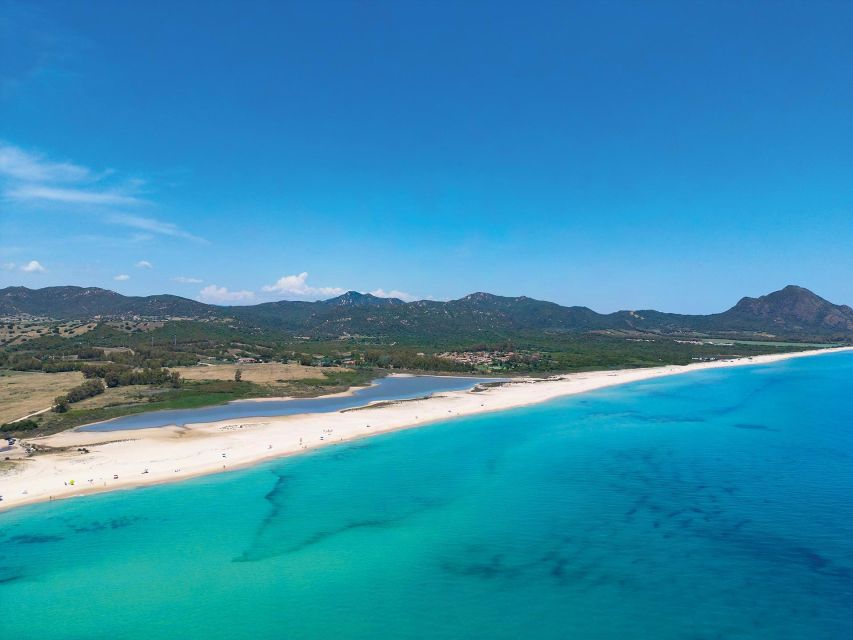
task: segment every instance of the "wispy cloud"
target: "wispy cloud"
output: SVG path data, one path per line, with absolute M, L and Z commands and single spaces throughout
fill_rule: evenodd
M 0 265 L 0 269 L 4 270 L 5 271 L 10 271 L 14 270 L 16 266 L 14 262 L 7 262 Z
M 78 183 L 98 179 L 91 170 L 86 167 L 69 162 L 56 162 L 50 161 L 38 154 L 27 152 L 17 147 L 0 142 L 0 174 L 13 179 L 32 183 L 55 182 L 67 182 Z
M 207 241 L 181 228 L 175 223 L 161 220 L 149 215 L 139 215 L 115 211 L 115 207 L 137 210 L 141 207 L 147 207 L 146 213 L 156 206 L 154 202 L 139 195 L 145 181 L 134 178 L 125 178 L 118 182 L 114 179 L 112 170 L 97 172 L 87 167 L 72 162 L 51 160 L 39 153 L 27 151 L 19 147 L 0 141 L 0 190 L 5 201 L 30 211 L 35 207 L 62 207 L 61 212 L 96 216 L 105 222 L 132 228 L 147 234 L 135 234 L 135 240 L 153 239 L 156 235 L 187 239 L 198 242 Z
M 178 276 L 171 279 L 174 281 L 183 284 L 199 284 L 203 282 L 203 280 L 199 278 L 182 276 Z
M 215 285 L 209 285 L 200 291 L 199 298 L 204 301 L 217 303 L 246 301 L 254 299 L 254 292 L 246 290 L 234 291 L 230 291 L 225 287 L 219 287 Z
M 146 260 L 139 260 L 135 265 L 135 267 L 145 269 L 152 269 L 154 265 L 150 262 Z
M 158 220 L 154 218 L 140 216 L 120 213 L 115 213 L 107 215 L 106 222 L 113 224 L 121 225 L 157 234 L 187 239 L 195 242 L 206 243 L 205 239 L 194 235 L 183 230 L 175 224 Z
M 108 205 L 134 205 L 143 203 L 144 201 L 136 197 L 123 194 L 114 190 L 104 191 L 53 187 L 27 184 L 5 190 L 6 198 L 19 201 L 46 201 L 69 204 Z
M 46 268 L 37 260 L 31 260 L 26 264 L 21 266 L 20 270 L 27 273 L 41 273 L 46 272 Z
M 308 273 L 304 272 L 294 275 L 287 275 L 280 278 L 273 284 L 263 286 L 261 291 L 272 293 L 276 293 L 284 295 L 290 295 L 302 298 L 317 298 L 337 296 L 345 293 L 345 289 L 338 287 L 323 286 L 319 287 L 312 286 L 307 283 Z
M 113 280 L 118 281 L 128 281 L 130 278 L 130 276 L 126 274 L 121 274 L 114 276 Z

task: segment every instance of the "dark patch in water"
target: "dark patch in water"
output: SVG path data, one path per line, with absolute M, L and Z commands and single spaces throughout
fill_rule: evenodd
M 332 460 L 338 461 L 347 459 L 364 450 L 375 448 L 376 444 L 372 443 L 366 444 L 360 443 L 358 444 L 347 444 L 344 446 L 340 446 L 336 448 L 334 453 L 329 456 Z
M 0 567 L 0 584 L 8 584 L 17 580 L 24 580 L 24 574 L 19 571 L 14 569 L 11 567 Z
M 65 539 L 61 536 L 49 535 L 39 535 L 21 534 L 9 538 L 9 542 L 21 544 L 39 544 L 59 541 Z
M 734 427 L 739 429 L 750 430 L 778 432 L 780 430 L 765 425 L 752 423 L 738 423 L 733 425 Z
M 104 521 L 94 521 L 86 525 L 81 525 L 67 524 L 74 532 L 79 533 L 95 532 L 107 530 L 114 530 L 124 528 L 132 525 L 145 518 L 139 516 L 123 516 L 125 517 L 116 518 Z
M 714 409 L 710 408 L 705 410 L 708 415 L 723 416 L 735 413 L 747 406 L 754 405 L 753 398 L 763 395 L 767 390 L 779 385 L 783 380 L 780 378 L 767 378 L 763 383 L 754 387 L 740 399 L 740 401 L 727 406 Z
M 377 519 L 352 522 L 333 530 L 316 532 L 299 543 L 280 549 L 262 549 L 251 548 L 232 561 L 235 562 L 254 562 L 302 550 L 313 545 L 320 543 L 332 537 L 355 529 L 374 528 L 387 528 L 395 524 L 395 519 Z
M 505 564 L 502 554 L 494 554 L 485 562 L 478 562 L 459 564 L 448 562 L 441 562 L 442 569 L 452 574 L 464 576 L 471 576 L 486 580 L 492 580 L 498 578 L 515 578 L 521 575 L 523 570 L 518 567 L 511 567 Z
M 838 563 L 803 545 L 790 542 L 784 538 L 765 533 L 753 534 L 742 528 L 743 521 L 732 528 L 706 532 L 709 537 L 724 541 L 742 549 L 755 558 L 779 566 L 787 565 L 804 568 L 821 576 L 833 578 L 841 582 L 846 590 L 853 590 L 853 569 Z
M 740 509 L 735 509 L 730 516 L 729 506 L 741 490 L 735 483 L 718 487 L 703 481 L 701 467 L 674 469 L 662 461 L 662 455 L 651 451 L 634 449 L 614 453 L 614 466 L 622 470 L 615 490 L 628 496 L 633 496 L 632 519 L 639 523 L 644 515 L 648 516 L 653 531 L 664 539 L 691 536 L 718 541 L 726 546 L 732 553 L 744 553 L 754 560 L 778 571 L 804 571 L 821 578 L 835 581 L 835 586 L 826 585 L 827 590 L 853 592 L 853 568 L 824 555 L 800 542 L 787 539 L 773 532 L 755 530 L 751 519 L 736 516 Z M 723 459 L 713 459 L 714 473 L 717 477 L 740 477 L 744 482 L 743 471 L 731 469 Z M 764 430 L 775 430 L 764 425 L 747 424 L 741 428 Z M 659 519 L 662 512 L 667 515 L 667 519 Z
M 286 474 L 282 474 L 276 473 L 276 481 L 272 489 L 264 495 L 264 500 L 274 503 L 283 495 L 286 485 L 290 480 L 290 476 Z
M 491 582 L 498 580 L 511 581 L 523 580 L 538 584 L 544 579 L 550 580 L 555 587 L 582 592 L 605 586 L 617 585 L 626 591 L 634 591 L 639 588 L 634 572 L 621 572 L 614 576 L 604 569 L 607 564 L 607 551 L 596 542 L 600 535 L 600 528 L 594 526 L 588 533 L 578 536 L 557 532 L 538 543 L 548 549 L 537 557 L 530 558 L 531 547 L 527 544 L 515 545 L 508 549 L 505 544 L 495 545 L 477 543 L 464 545 L 449 559 L 441 559 L 436 563 L 441 570 L 453 576 L 476 579 Z
M 752 520 L 748 519 L 742 519 L 734 524 L 731 528 L 732 531 L 735 531 L 752 522 Z
M 299 532 L 289 527 L 281 530 L 287 515 L 286 499 L 293 477 L 277 473 L 275 484 L 263 498 L 270 504 L 270 511 L 258 526 L 252 543 L 238 556 L 232 561 L 237 562 L 259 561 L 299 551 L 349 531 L 368 528 L 378 529 L 391 527 L 412 516 L 441 504 L 441 500 L 423 496 L 407 495 L 402 504 L 384 503 L 381 517 L 373 517 L 373 512 L 365 513 L 363 518 L 355 516 L 349 519 L 340 516 L 341 523 L 329 523 L 320 530 Z

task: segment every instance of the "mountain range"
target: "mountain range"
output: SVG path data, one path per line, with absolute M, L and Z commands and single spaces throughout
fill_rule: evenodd
M 342 335 L 373 335 L 417 337 L 454 336 L 506 336 L 530 333 L 551 333 L 608 331 L 677 334 L 736 335 L 748 334 L 802 339 L 853 340 L 853 310 L 849 306 L 833 304 L 805 288 L 791 285 L 758 298 L 743 297 L 735 306 L 720 314 L 692 315 L 666 313 L 653 310 L 636 310 L 602 314 L 582 306 L 565 306 L 526 297 L 505 297 L 480 292 L 446 302 L 426 300 L 410 302 L 351 291 L 337 297 L 321 301 L 282 301 L 235 307 L 211 305 L 173 295 L 127 296 L 102 288 L 67 286 L 41 288 L 11 287 L 0 289 L 0 317 L 28 315 L 61 320 L 103 318 L 184 318 L 229 320 L 242 325 L 316 337 L 336 337 Z

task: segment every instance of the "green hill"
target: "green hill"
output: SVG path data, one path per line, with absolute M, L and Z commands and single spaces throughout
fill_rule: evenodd
M 584 306 L 565 306 L 526 297 L 504 297 L 480 292 L 446 302 L 424 300 L 411 302 L 352 292 L 324 301 L 279 301 L 247 306 L 226 307 L 211 305 L 172 295 L 129 297 L 104 289 L 67 286 L 38 289 L 11 287 L 0 290 L 0 316 L 32 315 L 56 319 L 121 318 L 138 317 L 164 319 L 185 318 L 228 320 L 242 326 L 311 337 L 332 338 L 344 335 L 380 336 L 410 340 L 456 337 L 489 340 L 528 335 L 608 331 L 664 334 L 755 335 L 766 337 L 847 341 L 853 339 L 853 308 L 834 304 L 804 288 L 792 285 L 758 298 L 743 298 L 732 308 L 721 313 L 708 315 L 669 314 L 653 310 L 628 311 L 600 314 Z

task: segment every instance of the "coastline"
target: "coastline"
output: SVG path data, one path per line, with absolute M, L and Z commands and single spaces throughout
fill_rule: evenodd
M 272 417 L 249 418 L 136 430 L 97 432 L 68 431 L 27 441 L 44 446 L 64 449 L 22 460 L 17 469 L 0 476 L 0 511 L 34 503 L 177 481 L 210 474 L 241 469 L 261 462 L 370 436 L 476 414 L 500 411 L 544 402 L 557 398 L 644 380 L 712 369 L 765 364 L 794 358 L 853 351 L 853 347 L 841 347 L 663 367 L 598 371 L 568 374 L 544 378 L 514 378 L 501 385 L 478 390 L 443 392 L 427 398 L 369 404 L 359 410 Z
M 175 414 L 187 414 L 228 406 L 248 406 L 287 402 L 315 402 L 321 403 L 329 400 L 352 397 L 383 385 L 385 381 L 398 378 L 434 378 L 483 381 L 488 379 L 478 376 L 466 376 L 401 373 L 394 372 L 380 375 L 365 383 L 355 384 L 343 391 L 318 395 L 300 396 L 280 396 L 245 398 L 230 400 L 214 404 L 205 405 L 191 409 L 160 409 L 122 415 L 72 427 L 66 431 L 106 433 L 123 429 L 107 430 L 89 429 L 93 426 L 115 423 L 131 416 L 147 418 L 151 422 L 159 415 L 168 414 L 173 420 Z M 232 418 L 209 419 L 203 422 L 217 422 L 229 420 L 246 420 L 256 418 L 274 419 L 274 414 L 266 415 L 262 414 L 254 415 L 248 414 Z M 173 425 L 181 426 L 182 422 L 170 422 L 165 419 L 162 423 L 144 428 L 158 428 Z M 135 432 L 139 427 L 127 429 Z M 490 378 L 487 380 L 500 380 L 500 378 Z M 302 413 L 309 413 L 312 411 L 306 410 Z M 371 401 L 365 400 L 365 405 Z M 288 413 L 286 415 L 296 415 Z

